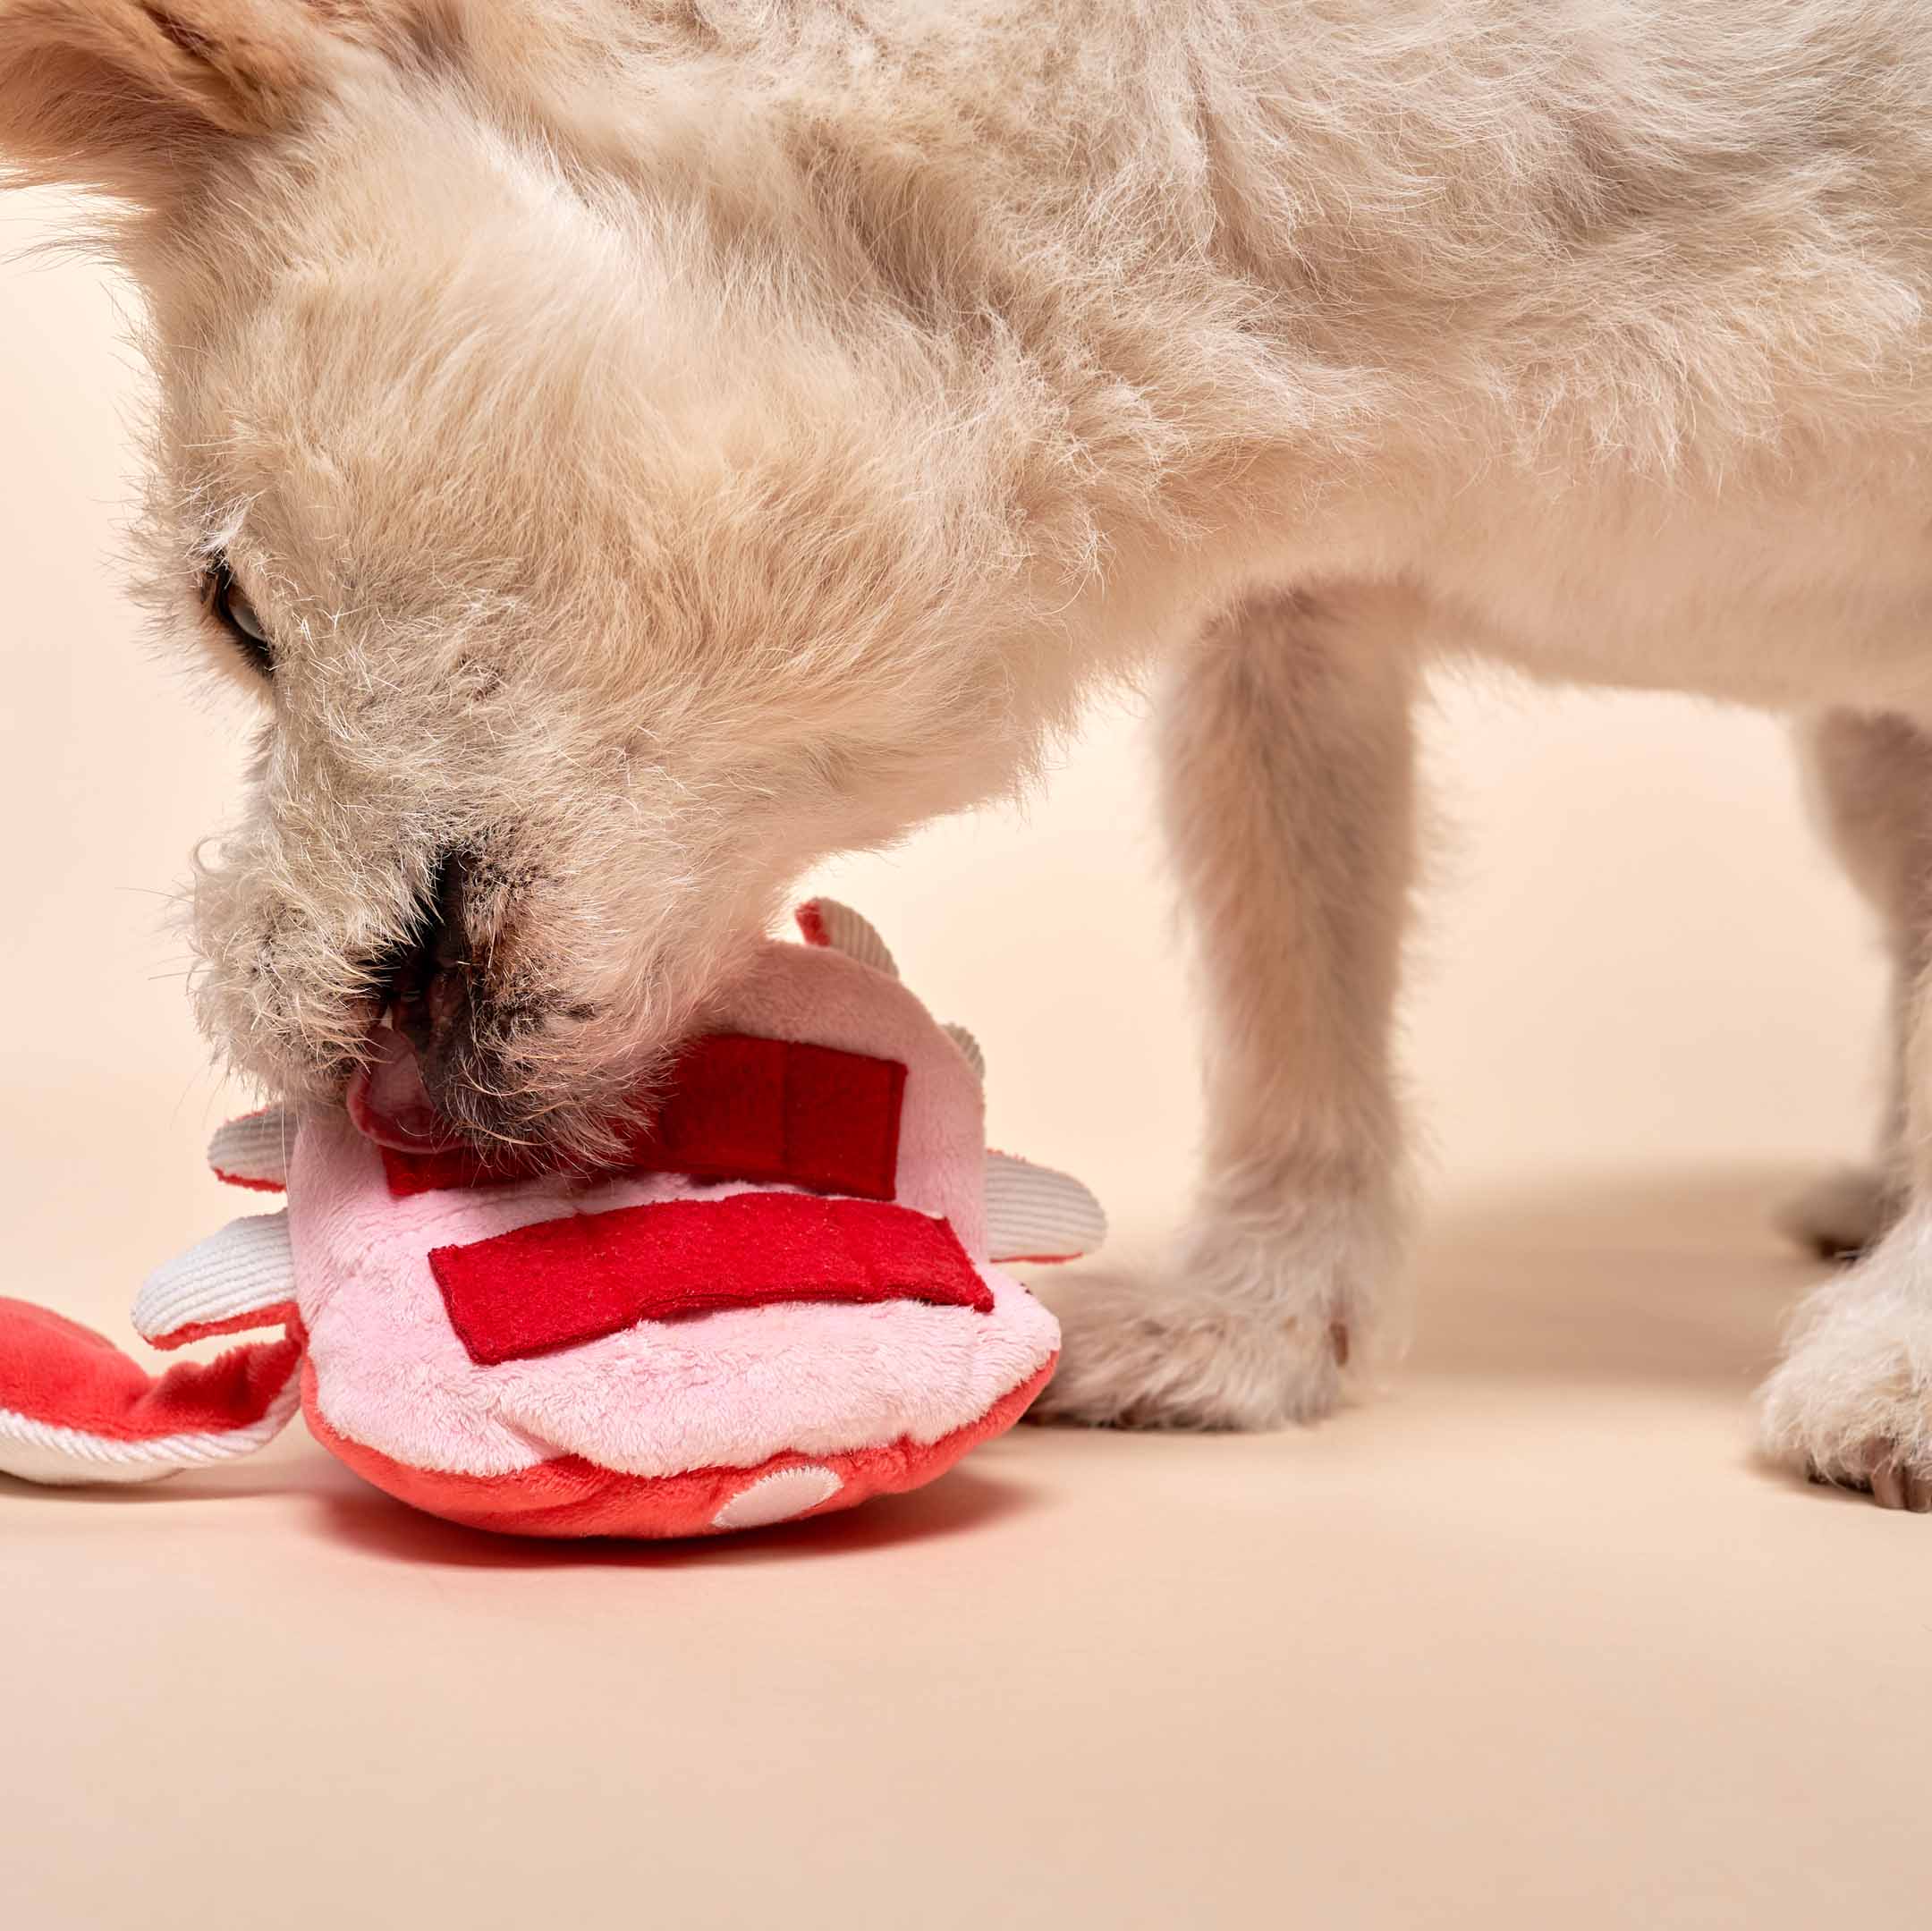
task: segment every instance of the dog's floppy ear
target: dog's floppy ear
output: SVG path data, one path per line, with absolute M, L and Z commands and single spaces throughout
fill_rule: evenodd
M 0 165 L 14 181 L 77 185 L 151 204 L 159 201 L 221 145 L 273 133 L 291 124 L 321 75 L 326 35 L 301 0 L 0 0 Z

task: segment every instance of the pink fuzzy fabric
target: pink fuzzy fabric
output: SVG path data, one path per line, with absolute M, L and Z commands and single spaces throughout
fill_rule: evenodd
M 579 1463 L 639 1479 L 745 1470 L 747 1479 L 801 1456 L 837 1470 L 835 1458 L 891 1454 L 908 1475 L 943 1444 L 961 1452 L 1019 1393 L 1042 1382 L 1059 1345 L 1055 1322 L 1023 1287 L 986 1265 L 983 1101 L 975 1072 L 914 997 L 894 979 L 833 950 L 772 943 L 708 1020 L 718 1030 L 817 1043 L 903 1063 L 907 1071 L 896 1180 L 897 1204 L 947 1221 L 992 1295 L 992 1312 L 910 1302 L 752 1306 L 682 1322 L 647 1322 L 560 1352 L 479 1367 L 453 1331 L 428 1258 L 432 1248 L 478 1241 L 532 1223 L 660 1200 L 721 1198 L 752 1189 L 698 1185 L 674 1175 L 634 1175 L 592 1183 L 551 1175 L 495 1187 L 391 1197 L 378 1151 L 341 1115 L 304 1121 L 290 1174 L 290 1230 L 312 1367 L 306 1406 L 324 1439 L 406 1468 L 484 1480 L 544 1469 L 546 1490 Z M 646 1514 L 629 1525 L 589 1532 L 659 1533 Z M 856 1481 L 821 1506 L 860 1498 Z

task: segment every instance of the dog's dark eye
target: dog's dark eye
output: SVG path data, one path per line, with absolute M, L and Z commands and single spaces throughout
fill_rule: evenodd
M 204 603 L 208 614 L 223 625 L 250 665 L 266 676 L 272 676 L 275 666 L 273 643 L 251 601 L 238 583 L 225 555 L 216 555 L 210 561 L 204 580 Z

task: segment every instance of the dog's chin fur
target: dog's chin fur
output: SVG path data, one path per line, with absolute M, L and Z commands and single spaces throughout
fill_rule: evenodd
M 1739 0 L 1709 8 L 1491 0 L 1418 10 L 1239 0 L 687 6 L 680 0 L 0 0 L 0 150 L 24 177 L 90 185 L 118 203 L 106 238 L 143 290 L 158 395 L 147 547 L 157 605 L 181 614 L 218 555 L 270 631 L 277 664 L 248 810 L 195 889 L 202 1020 L 234 1063 L 285 1091 L 332 1093 L 363 1051 L 386 973 L 462 857 L 470 1030 L 437 1059 L 449 1110 L 479 1137 L 540 1137 L 594 1153 L 600 1121 L 682 1032 L 803 866 L 1025 783 L 1087 691 L 1162 659 L 1165 813 L 1199 934 L 1212 1125 L 1203 1216 L 1162 1300 L 1077 1329 L 1059 1400 L 1080 1419 L 1212 1427 L 1310 1417 L 1335 1401 L 1396 1298 L 1404 1146 L 1388 1041 L 1415 862 L 1412 709 L 1425 664 L 1473 652 L 1549 677 L 1684 689 L 1808 715 L 1821 799 L 1901 960 L 1902 1089 L 1879 1190 L 1888 1202 L 1932 1198 L 1932 1064 L 1918 983 L 1930 945 L 1932 562 L 1922 488 L 1932 399 L 1932 23 L 1920 0 Z M 1835 1415 L 1873 1422 L 1932 1480 L 1923 1386 L 1911 1424 L 1843 1394 L 1862 1360 L 1916 1360 L 1932 1289 L 1916 1248 L 1892 1247 L 1852 1349 L 1819 1321 L 1776 1389 L 1775 1439 L 1846 1474 Z

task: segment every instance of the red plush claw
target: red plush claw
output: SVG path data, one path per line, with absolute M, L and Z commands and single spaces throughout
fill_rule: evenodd
M 296 1409 L 302 1343 L 296 1336 L 233 1349 L 212 1363 L 180 1363 L 157 1378 L 99 1334 L 48 1309 L 0 1298 L 0 1472 L 43 1484 L 140 1483 L 250 1452 L 277 1434 Z

